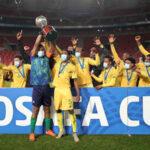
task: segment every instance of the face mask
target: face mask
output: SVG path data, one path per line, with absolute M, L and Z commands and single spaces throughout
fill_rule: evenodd
M 81 53 L 77 52 L 76 51 L 75 55 L 77 58 L 81 57 Z
M 16 67 L 19 67 L 20 63 L 19 61 L 15 61 L 14 64 Z
M 145 66 L 150 66 L 150 63 L 148 62 L 144 62 Z
M 38 57 L 43 57 L 44 55 L 44 51 L 38 51 Z
M 104 68 L 108 68 L 108 64 L 104 62 L 103 65 Z
M 74 52 L 72 51 L 68 51 L 69 56 L 70 55 L 74 55 Z
M 61 57 L 62 60 L 65 61 L 67 60 L 67 55 L 66 54 L 62 54 Z
M 126 68 L 124 69 L 129 69 L 130 67 L 130 65 L 126 63 L 125 63 L 124 67 Z

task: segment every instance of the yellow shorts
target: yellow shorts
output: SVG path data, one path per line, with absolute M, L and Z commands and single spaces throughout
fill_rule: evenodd
M 72 95 L 71 90 L 70 88 L 55 88 L 54 93 L 54 101 L 55 109 L 58 110 L 73 110 L 73 99 Z
M 82 88 L 83 87 L 93 87 L 93 84 L 87 84 L 83 85 L 80 85 L 78 86 Z

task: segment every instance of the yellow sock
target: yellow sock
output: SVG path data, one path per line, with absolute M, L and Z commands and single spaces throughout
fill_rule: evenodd
M 62 111 L 61 113 L 57 113 L 57 118 L 59 129 L 59 131 L 63 131 L 63 118 Z
M 73 130 L 74 134 L 76 131 L 76 125 L 77 127 L 76 122 L 76 117 L 75 113 L 71 114 L 70 113 L 70 118 Z

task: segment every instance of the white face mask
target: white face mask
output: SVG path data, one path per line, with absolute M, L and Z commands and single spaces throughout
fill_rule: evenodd
M 125 69 L 130 69 L 130 65 L 126 63 L 124 65 Z
M 38 51 L 38 57 L 43 57 L 44 55 L 44 51 Z
M 19 67 L 20 63 L 19 61 L 14 61 L 14 65 L 17 67 Z
M 81 57 L 81 53 L 79 52 L 75 52 L 75 56 L 78 58 Z
M 144 62 L 145 66 L 150 66 L 150 62 Z
M 65 61 L 67 60 L 67 55 L 66 54 L 62 54 L 61 57 L 62 60 Z
M 105 62 L 104 61 L 103 66 L 104 68 L 108 68 L 108 64 Z

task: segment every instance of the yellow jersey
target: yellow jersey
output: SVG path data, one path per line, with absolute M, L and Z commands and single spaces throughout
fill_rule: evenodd
M 119 57 L 116 51 L 114 44 L 112 44 L 114 43 L 110 44 L 112 54 L 113 54 L 114 59 L 115 63 L 120 62 L 120 65 L 123 66 L 124 65 L 124 61 Z M 118 79 L 117 77 L 117 80 L 119 84 L 120 87 L 121 84 L 121 79 L 122 81 L 121 77 L 121 75 Z
M 98 66 L 100 63 L 100 59 L 98 54 L 96 54 L 96 59 L 94 60 L 90 58 L 86 57 L 80 57 L 78 60 L 75 56 L 71 56 L 73 57 L 69 60 L 75 65 L 76 68 L 77 74 L 78 79 L 77 77 L 77 79 L 79 87 L 83 87 L 87 85 L 92 85 L 92 79 L 90 73 L 90 65 L 93 65 Z
M 120 62 L 120 66 L 124 67 L 122 66 L 124 66 L 124 61 L 121 59 L 120 58 L 118 55 L 114 46 L 114 44 L 110 44 L 112 53 L 115 61 L 117 63 L 119 60 Z M 140 63 L 136 64 L 136 67 L 139 68 L 143 67 L 143 63 Z M 120 77 L 122 77 L 121 74 L 119 77 L 119 82 L 121 87 L 122 78 Z
M 110 44 L 112 55 L 113 53 L 114 61 L 117 63 L 119 60 L 121 66 L 122 64 L 123 66 L 124 62 L 118 55 L 114 46 L 114 44 Z
M 57 68 L 56 66 L 57 64 L 60 60 L 60 55 L 56 55 L 58 56 L 54 57 L 54 61 L 55 61 L 54 65 L 51 71 L 52 77 L 53 81 L 54 79 L 54 78 Z
M 75 66 L 71 63 L 69 61 L 65 63 L 64 61 L 63 63 L 61 59 L 59 59 L 58 63 L 57 61 L 53 69 L 55 69 L 55 73 L 53 83 L 54 87 L 59 88 L 69 88 L 71 87 L 70 83 L 70 79 L 75 79 L 77 78 L 77 74 L 76 71 Z
M 18 68 L 16 66 L 12 65 L 7 67 L 3 67 L 4 70 L 8 71 L 12 71 L 13 75 L 13 84 L 11 84 L 11 88 L 22 88 L 26 87 L 27 78 L 28 72 L 28 70 L 31 70 L 31 65 L 29 64 L 25 64 L 23 65 Z
M 102 87 L 116 87 L 117 72 L 117 70 L 113 67 L 111 67 L 107 69 L 103 69 L 100 75 L 99 76 L 99 77 L 94 76 L 96 75 L 92 75 L 92 76 L 96 81 L 101 83 L 102 81 Z
M 123 67 L 125 66 L 121 66 L 117 68 L 118 72 L 117 70 L 119 78 L 121 75 L 121 85 L 119 86 L 124 87 L 136 87 L 138 78 L 139 77 L 138 73 L 132 70 L 133 69 L 128 69 L 128 70 Z
M 146 56 L 150 54 L 143 46 L 141 43 L 139 46 L 138 46 L 141 53 Z
M 3 74 L 4 76 L 4 70 L 3 69 L 4 65 L 0 63 L 0 88 L 4 87 L 5 86 L 4 81 Z
M 141 73 L 138 86 L 141 87 L 150 87 L 150 67 L 146 67 L 144 63 L 140 63 L 139 67 L 138 68 L 140 69 L 140 73 Z

